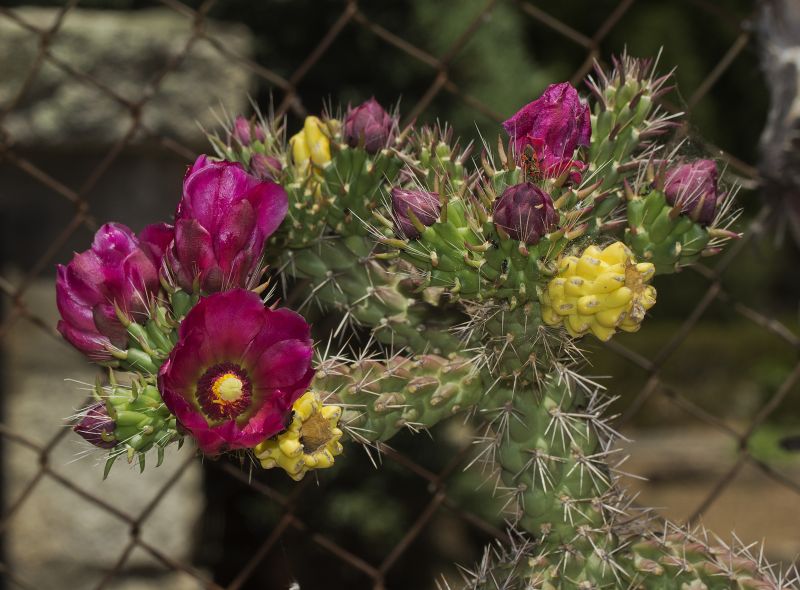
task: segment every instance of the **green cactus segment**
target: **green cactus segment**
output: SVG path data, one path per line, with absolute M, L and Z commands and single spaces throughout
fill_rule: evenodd
M 182 443 L 183 436 L 178 432 L 176 420 L 164 403 L 155 384 L 150 382 L 141 383 L 134 381 L 130 387 L 124 387 L 114 382 L 106 389 L 97 384 L 94 395 L 105 404 L 109 415 L 115 422 L 114 438 L 119 442 L 111 451 L 105 467 L 104 478 L 107 476 L 113 464 L 119 457 L 124 456 L 130 464 L 137 461 L 141 470 L 145 467 L 147 452 L 153 448 L 157 449 L 157 466 L 162 463 L 164 456 L 164 449 L 173 442 Z
M 553 374 L 544 379 L 539 390 L 502 388 L 493 392 L 482 405 L 484 414 L 491 420 L 497 432 L 494 455 L 501 468 L 500 476 L 504 488 L 510 490 L 516 501 L 518 525 L 535 539 L 539 548 L 551 556 L 555 578 L 576 584 L 594 584 L 586 587 L 602 587 L 615 581 L 618 567 L 614 554 L 618 547 L 617 537 L 612 533 L 613 512 L 612 479 L 605 464 L 604 425 L 593 420 L 598 399 L 576 385 L 570 376 Z
M 309 297 L 327 309 L 334 309 L 345 313 L 357 324 L 370 327 L 378 341 L 397 347 L 405 347 L 414 352 L 432 352 L 448 354 L 461 348 L 462 344 L 450 331 L 451 326 L 464 318 L 461 313 L 436 309 L 430 304 L 420 300 L 416 285 L 395 267 L 386 267 L 371 258 L 372 242 L 358 235 L 345 238 L 334 238 L 320 241 L 313 247 L 285 252 L 280 267 L 290 275 L 311 281 L 308 287 Z
M 773 572 L 744 546 L 727 547 L 720 544 L 710 545 L 704 539 L 676 529 L 665 536 L 644 532 L 641 540 L 627 539 L 632 543 L 615 555 L 617 578 L 601 586 L 590 582 L 583 585 L 576 579 L 565 577 L 559 564 L 574 557 L 564 550 L 547 549 L 511 530 L 513 544 L 501 549 L 488 549 L 479 566 L 470 572 L 461 589 L 466 590 L 515 590 L 577 588 L 634 588 L 644 590 L 781 590 L 794 587 L 794 581 L 778 580 Z
M 372 156 L 362 148 L 351 148 L 344 144 L 332 144 L 332 161 L 325 167 L 323 192 L 331 197 L 331 204 L 328 210 L 327 222 L 339 235 L 367 235 L 368 229 L 366 222 L 372 219 L 371 212 L 379 206 L 380 189 L 386 184 L 394 182 L 403 163 L 393 150 L 385 149 Z
M 687 215 L 680 214 L 680 210 L 668 204 L 662 191 L 654 190 L 642 197 L 632 195 L 627 204 L 628 227 L 625 232 L 625 241 L 640 261 L 654 263 L 657 275 L 674 272 L 680 267 L 691 264 L 699 258 L 711 239 L 710 231 L 694 221 Z
M 385 361 L 368 359 L 349 364 L 332 361 L 324 362 L 317 372 L 311 388 L 320 393 L 322 399 L 331 398 L 344 407 L 341 422 L 350 438 L 360 442 L 386 441 L 404 427 L 414 430 L 431 428 L 440 421 L 475 405 L 483 394 L 484 390 L 478 371 L 470 359 L 454 356 L 447 358 L 438 355 L 426 354 L 408 358 L 395 357 Z
M 598 172 L 603 179 L 601 190 L 612 188 L 626 175 L 637 171 L 637 162 L 631 160 L 636 153 L 647 149 L 651 144 L 651 140 L 667 132 L 673 125 L 674 115 L 669 115 L 656 105 L 657 98 L 671 89 L 665 86 L 672 73 L 655 78 L 655 62 L 648 59 L 637 59 L 624 54 L 619 60 L 614 60 L 614 69 L 606 74 L 599 66 L 595 66 L 596 79 L 590 77 L 587 82 L 597 100 L 591 117 L 592 135 L 589 153 L 589 172 Z
M 645 534 L 644 540 L 633 540 L 627 558 L 631 562 L 627 569 L 640 588 L 647 590 L 679 590 L 699 588 L 710 590 L 728 590 L 734 588 L 740 590 L 780 590 L 796 587 L 795 582 L 787 580 L 782 583 L 776 579 L 775 574 L 764 562 L 749 551 L 749 547 L 736 543 L 731 547 L 723 545 L 718 541 L 710 546 L 706 535 L 694 535 L 670 525 L 667 535 Z

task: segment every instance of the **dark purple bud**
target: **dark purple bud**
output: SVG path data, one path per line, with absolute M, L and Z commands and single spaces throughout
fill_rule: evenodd
M 712 160 L 704 159 L 675 166 L 667 170 L 664 189 L 667 202 L 671 205 L 677 205 L 681 207 L 681 212 L 689 215 L 699 223 L 703 225 L 708 225 L 712 223 L 716 213 L 717 203 L 719 196 L 717 184 L 718 174 L 716 163 Z
M 578 146 L 589 146 L 591 135 L 591 124 L 589 107 L 581 101 L 576 89 L 568 83 L 563 83 L 550 85 L 541 97 L 526 105 L 511 118 L 502 124 L 511 138 L 516 158 L 521 158 L 527 146 L 531 146 L 540 172 L 546 177 L 558 176 L 571 167 L 573 155 Z
M 114 434 L 116 426 L 115 421 L 110 417 L 104 402 L 98 402 L 88 407 L 84 412 L 82 420 L 74 426 L 73 430 L 87 441 L 96 447 L 105 448 L 113 448 L 117 442 Z
M 234 122 L 233 135 L 242 146 L 249 146 L 251 142 L 251 133 L 250 122 L 245 117 L 238 115 Z
M 277 158 L 260 153 L 255 153 L 251 156 L 250 167 L 255 176 L 263 180 L 276 180 L 282 169 L 282 165 Z
M 556 229 L 559 219 L 558 213 L 555 211 L 551 197 L 537 186 L 531 183 L 527 182 L 508 187 L 494 205 L 493 219 L 497 227 L 502 229 L 514 239 L 521 241 L 528 245 L 536 245 L 544 235 Z
M 373 97 L 357 107 L 349 109 L 345 119 L 343 132 L 345 141 L 350 147 L 355 147 L 361 144 L 368 153 L 374 154 L 387 146 L 394 135 L 397 124 L 396 118 L 389 115 Z
M 125 349 L 127 341 L 126 329 L 117 317 L 116 308 L 134 320 L 146 314 L 151 297 L 159 291 L 158 267 L 152 250 L 145 248 L 129 228 L 119 223 L 108 223 L 99 229 L 89 250 L 76 254 L 68 265 L 57 266 L 56 301 L 62 319 L 58 322 L 58 330 L 72 345 L 95 361 L 103 361 L 111 359 L 108 349 L 112 346 Z
M 416 191 L 393 188 L 391 194 L 393 215 L 400 234 L 408 238 L 417 238 L 421 234 L 409 217 L 410 210 L 423 226 L 431 226 L 439 217 L 441 210 L 441 206 L 438 194 L 434 192 Z

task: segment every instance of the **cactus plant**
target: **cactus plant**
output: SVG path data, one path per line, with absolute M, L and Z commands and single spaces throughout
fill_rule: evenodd
M 310 116 L 287 142 L 285 121 L 259 115 L 252 121 L 237 117 L 226 134 L 210 138 L 220 160 L 201 158 L 188 176 L 173 238 L 158 246 L 162 288 L 147 282 L 152 305 L 127 315 L 123 296 L 109 290 L 132 350 L 141 350 L 149 366 L 123 365 L 140 373 L 130 394 L 88 410 L 77 431 L 93 444 L 130 457 L 191 435 L 207 455 L 236 450 L 251 454 L 265 468 L 281 467 L 295 481 L 313 469 L 330 468 L 345 444 L 358 443 L 378 446 L 402 429 L 424 430 L 465 410 L 483 419 L 478 458 L 473 462 L 508 500 L 511 546 L 488 552 L 464 588 L 784 588 L 793 584 L 738 547 L 720 549 L 696 533 L 669 524 L 660 532 L 631 512 L 609 459 L 616 435 L 605 412 L 612 401 L 581 371 L 579 337 L 606 339 L 639 328 L 657 296 L 649 281 L 716 252 L 732 237 L 730 199 L 718 191 L 716 168 L 706 161 L 685 162 L 658 142 L 676 120 L 656 106 L 671 76 L 656 76 L 656 62 L 624 56 L 588 81 L 595 103 L 588 105 L 568 83 L 555 85 L 503 124 L 509 135 L 471 161 L 472 146 L 461 147 L 448 126 L 399 128 L 397 115 L 386 112 L 373 100 L 339 115 Z M 263 261 L 270 264 L 281 285 L 303 285 L 308 295 L 295 307 L 310 316 L 315 308 L 340 315 L 331 338 L 343 336 L 356 325 L 371 337 L 359 358 L 323 357 L 309 370 L 311 349 L 306 321 L 292 311 L 264 307 Z M 109 325 L 84 320 L 92 301 L 63 311 L 66 321 L 110 340 Z M 103 341 L 101 363 L 116 349 Z M 215 182 L 194 175 L 236 180 Z

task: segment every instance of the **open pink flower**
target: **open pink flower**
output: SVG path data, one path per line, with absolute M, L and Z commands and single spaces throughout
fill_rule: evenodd
M 237 163 L 211 160 L 201 155 L 184 178 L 183 196 L 177 208 L 174 240 L 166 255 L 169 276 L 179 287 L 190 292 L 198 289 L 204 293 L 255 286 L 263 271 L 261 259 L 266 239 L 278 228 L 288 209 L 288 201 L 285 191 L 276 183 L 251 176 Z
M 227 449 L 251 448 L 260 442 L 284 429 L 290 417 L 292 405 L 306 390 L 313 376 L 311 367 L 312 349 L 309 326 L 301 316 L 287 309 L 269 310 L 255 293 L 239 289 L 202 298 L 181 323 L 178 341 L 159 373 L 159 388 L 165 403 L 184 428 L 193 435 L 204 453 L 215 454 Z
M 515 154 L 517 158 L 521 157 L 527 146 L 531 146 L 538 162 L 541 174 L 546 177 L 559 176 L 567 170 L 584 168 L 582 163 L 573 161 L 574 151 L 580 146 L 588 146 L 591 138 L 591 125 L 589 107 L 582 102 L 576 90 L 567 82 L 549 85 L 542 96 L 523 107 L 512 117 L 503 123 L 504 128 L 512 139 Z
M 93 360 L 101 362 L 112 359 L 108 349 L 112 346 L 122 349 L 126 348 L 127 332 L 117 316 L 115 305 L 134 321 L 145 315 L 150 298 L 159 291 L 158 268 L 160 263 L 156 245 L 150 243 L 145 230 L 141 238 L 137 238 L 129 228 L 120 223 L 107 223 L 97 231 L 90 249 L 76 254 L 67 266 L 57 265 L 56 301 L 62 319 L 58 322 L 58 330 L 70 343 Z

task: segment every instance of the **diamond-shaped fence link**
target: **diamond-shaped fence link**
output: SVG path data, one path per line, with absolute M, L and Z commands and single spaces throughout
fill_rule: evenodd
M 100 220 L 95 217 L 97 204 L 88 197 L 135 139 L 145 138 L 159 148 L 189 162 L 198 150 L 150 126 L 144 117 L 162 87 L 201 42 L 217 51 L 230 68 L 240 68 L 271 94 L 276 114 L 306 115 L 302 84 L 342 36 L 366 33 L 397 51 L 406 59 L 430 68 L 430 81 L 415 103 L 403 105 L 407 122 L 428 113 L 441 94 L 453 95 L 480 116 L 499 122 L 505 117 L 482 99 L 464 91 L 452 67 L 470 41 L 488 24 L 499 4 L 511 5 L 520 19 L 584 53 L 571 78 L 577 84 L 604 55 L 604 40 L 637 3 L 633 0 L 610 1 L 604 18 L 590 35 L 551 15 L 547 3 L 527 0 L 487 0 L 446 50 L 435 55 L 372 18 L 378 3 L 355 0 L 326 3 L 326 16 L 334 4 L 341 9 L 313 48 L 287 76 L 270 67 L 270 57 L 254 59 L 218 39 L 208 26 L 208 15 L 218 2 L 206 0 L 194 8 L 178 0 L 161 0 L 162 4 L 189 21 L 191 33 L 181 47 L 154 70 L 146 86 L 129 95 L 68 62 L 51 49 L 65 22 L 78 7 L 78 0 L 67 0 L 47 27 L 27 21 L 16 8 L 0 8 L 0 17 L 36 41 L 36 54 L 16 93 L 0 104 L 0 162 L 5 170 L 23 174 L 38 186 L 38 193 L 54 201 L 66 201 L 71 209 L 55 235 L 39 235 L 37 256 L 22 275 L 0 276 L 4 312 L 0 326 L 0 345 L 14 326 L 21 323 L 58 339 L 53 323 L 36 313 L 29 300 L 31 286 L 40 275 L 50 273 L 60 251 L 82 227 L 94 232 Z M 377 563 L 347 548 L 347 543 L 319 529 L 317 524 L 297 514 L 302 500 L 319 496 L 318 483 L 308 478 L 286 494 L 251 474 L 247 467 L 223 461 L 206 469 L 248 488 L 264 502 L 277 506 L 277 516 L 259 542 L 254 543 L 236 575 L 216 576 L 202 566 L 175 559 L 146 534 L 154 512 L 176 488 L 187 469 L 199 459 L 187 452 L 173 460 L 181 465 L 160 482 L 144 505 L 133 512 L 97 490 L 96 482 L 72 480 L 66 467 L 52 462 L 53 449 L 67 444 L 69 430 L 64 428 L 45 443 L 5 423 L 0 425 L 0 439 L 6 455 L 27 452 L 38 467 L 6 502 L 0 521 L 0 534 L 6 533 L 40 486 L 54 483 L 112 516 L 125 536 L 113 565 L 103 571 L 95 589 L 114 588 L 134 552 L 144 552 L 168 570 L 179 573 L 196 587 L 233 590 L 245 587 L 270 554 L 278 551 L 324 553 L 360 577 L 364 587 L 384 588 L 389 573 L 442 511 L 490 539 L 507 540 L 502 527 L 462 507 L 448 486 L 468 462 L 471 444 L 464 441 L 443 468 L 433 472 L 416 458 L 386 447 L 382 460 L 420 480 L 430 497 L 396 544 Z M 712 306 L 721 306 L 781 340 L 788 351 L 800 349 L 800 337 L 765 306 L 757 306 L 733 297 L 725 285 L 743 255 L 764 241 L 769 210 L 765 204 L 748 219 L 745 235 L 717 261 L 686 272 L 706 282 L 705 292 L 686 319 L 655 354 L 646 355 L 627 346 L 625 338 L 609 343 L 606 348 L 646 375 L 643 387 L 627 403 L 618 423 L 624 428 L 654 398 L 671 405 L 709 429 L 733 440 L 738 450 L 730 466 L 685 517 L 694 522 L 710 510 L 745 466 L 753 466 L 775 485 L 788 489 L 800 501 L 800 481 L 751 453 L 749 442 L 754 432 L 778 412 L 786 398 L 797 393 L 800 361 L 777 384 L 771 397 L 753 412 L 748 422 L 735 427 L 698 402 L 695 396 L 665 379 L 663 368 L 687 340 Z M 8 116 L 25 105 L 44 67 L 53 68 L 118 104 L 125 114 L 125 129 L 81 182 L 69 186 L 20 149 L 4 124 Z M 754 47 L 751 26 L 713 3 L 700 1 L 681 3 L 682 8 L 739 31 L 731 45 L 695 88 L 684 88 L 687 110 L 699 105 L 741 55 Z M 731 154 L 721 154 L 747 187 L 759 187 L 755 166 Z M 0 564 L 6 588 L 34 588 L 10 561 Z M 375 76 L 381 76 L 380 64 L 370 64 Z M 57 395 L 61 392 L 40 392 L 44 404 L 46 395 Z

